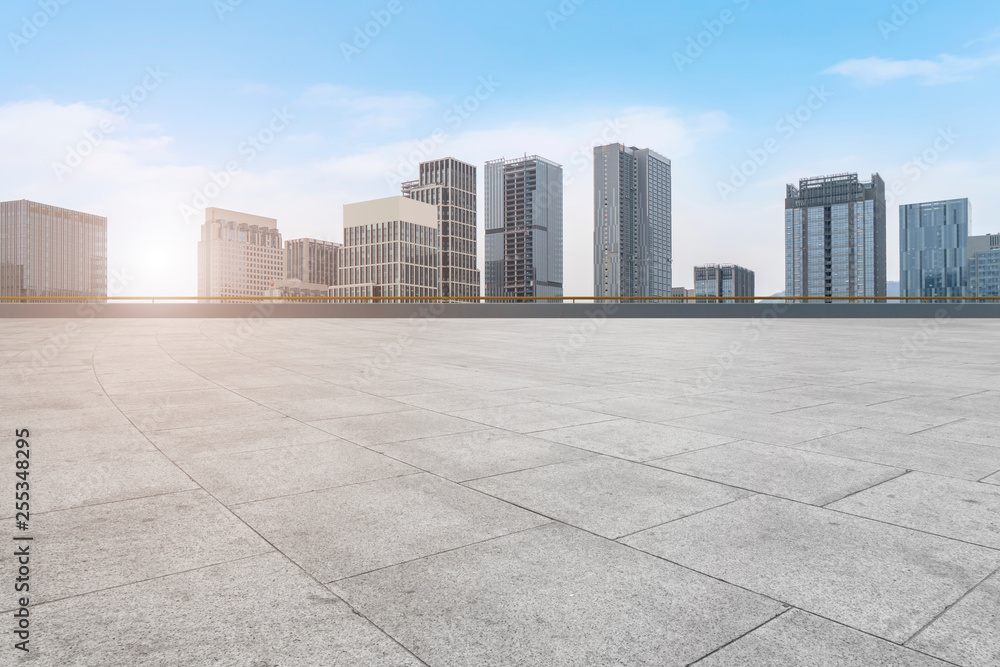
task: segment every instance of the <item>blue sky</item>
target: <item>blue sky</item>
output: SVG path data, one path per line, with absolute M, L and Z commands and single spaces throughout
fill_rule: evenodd
M 342 204 L 392 194 L 413 158 L 450 155 L 473 162 L 534 152 L 567 165 L 566 292 L 591 294 L 592 179 L 587 160 L 593 143 L 615 141 L 656 149 L 674 161 L 674 284 L 690 286 L 695 262 L 738 262 L 756 270 L 761 294 L 783 289 L 783 184 L 808 176 L 840 172 L 878 173 L 900 186 L 894 204 L 955 197 L 972 199 L 973 233 L 1000 232 L 1000 143 L 995 132 L 1000 79 L 1000 5 L 994 2 L 945 3 L 940 1 L 807 3 L 754 0 L 613 3 L 602 0 L 486 3 L 381 1 L 343 3 L 249 0 L 177 0 L 168 4 L 102 0 L 7 0 L 0 9 L 4 43 L 0 48 L 0 199 L 34 199 L 109 216 L 111 266 L 131 275 L 126 294 L 195 294 L 197 221 L 189 215 L 208 186 L 212 205 L 277 217 L 285 239 L 306 236 L 339 240 Z M 890 278 L 898 265 L 896 213 L 889 209 Z M 275 127 L 282 128 L 250 158 L 245 141 Z M 240 170 L 215 194 L 212 177 L 234 161 Z M 88 154 L 69 170 L 58 168 L 83 141 Z M 368 26 L 375 37 L 355 44 L 356 31 Z

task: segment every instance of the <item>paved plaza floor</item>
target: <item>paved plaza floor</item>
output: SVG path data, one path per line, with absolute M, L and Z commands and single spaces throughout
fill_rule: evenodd
M 1 518 L 2 665 L 102 666 L 393 667 L 935 666 L 1000 666 L 1000 323 L 992 321 L 846 320 L 415 320 L 0 320 Z M 30 654 L 13 650 L 15 502 L 15 430 L 30 430 Z

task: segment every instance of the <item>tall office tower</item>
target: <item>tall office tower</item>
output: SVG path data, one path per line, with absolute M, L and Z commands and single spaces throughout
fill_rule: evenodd
M 527 157 L 510 161 L 503 159 L 487 162 L 485 179 L 486 273 L 486 297 L 563 297 L 563 170 L 560 165 L 537 156 Z
M 991 234 L 970 237 L 968 242 L 969 260 L 969 287 L 968 296 L 983 297 L 1000 297 L 1000 234 Z
M 439 241 L 437 237 L 438 207 L 400 196 L 344 206 L 344 241 L 339 266 L 339 280 L 330 292 L 337 297 L 434 297 L 438 295 Z
M 788 185 L 785 205 L 786 257 L 786 295 L 790 297 L 884 297 L 887 293 L 886 258 L 886 210 L 885 183 L 877 173 L 869 183 L 860 182 L 857 173 L 802 179 L 798 186 Z
M 740 266 L 731 264 L 710 264 L 695 267 L 694 271 L 695 289 L 696 298 L 703 299 L 707 297 L 755 297 L 755 272 Z M 711 303 L 735 303 L 735 299 L 727 299 L 719 301 L 713 299 Z
M 967 293 L 969 260 L 968 245 L 970 208 L 968 198 L 900 206 L 900 297 L 962 297 Z
M 107 218 L 23 200 L 0 203 L 0 296 L 15 297 L 107 297 Z
M 672 242 L 671 161 L 654 151 L 615 144 L 594 148 L 595 205 L 594 250 L 594 295 L 601 297 L 645 297 L 670 296 L 672 284 Z
M 267 296 L 274 284 L 285 277 L 285 256 L 281 235 L 277 228 L 277 221 L 273 219 L 215 208 L 209 208 L 205 210 L 206 220 L 202 227 L 202 238 L 198 245 L 199 259 L 199 297 L 212 297 Z
M 338 243 L 312 239 L 296 239 L 285 242 L 285 251 L 286 279 L 302 281 L 302 283 L 329 286 L 335 285 L 337 280 L 339 255 L 342 245 Z
M 402 187 L 404 196 L 418 201 L 436 206 L 438 210 L 438 236 L 441 246 L 439 281 L 439 296 L 444 297 L 479 297 L 481 293 L 481 278 L 477 260 L 477 172 L 476 167 L 451 158 L 420 163 L 418 180 L 404 183 Z

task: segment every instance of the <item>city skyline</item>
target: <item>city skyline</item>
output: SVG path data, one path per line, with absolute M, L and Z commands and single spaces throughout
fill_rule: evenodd
M 591 148 L 613 142 L 652 147 L 672 159 L 674 171 L 674 261 L 678 277 L 705 261 L 728 261 L 755 268 L 760 294 L 783 290 L 781 188 L 806 174 L 881 173 L 892 196 L 890 212 L 900 204 L 968 197 L 977 208 L 972 234 L 995 233 L 1000 225 L 1000 196 L 991 185 L 1000 177 L 1000 150 L 990 112 L 997 96 L 1000 7 L 980 2 L 977 22 L 930 2 L 894 21 L 892 4 L 850 2 L 836 7 L 760 6 L 750 2 L 665 7 L 645 2 L 611 9 L 598 3 L 573 4 L 572 13 L 521 1 L 498 7 L 468 7 L 448 2 L 414 11 L 406 6 L 349 60 L 343 50 L 386 4 L 313 8 L 303 22 L 300 2 L 271 7 L 243 3 L 219 12 L 210 3 L 183 1 L 137 14 L 112 11 L 114 25 L 94 21 L 122 3 L 97 1 L 94 13 L 66 5 L 25 43 L 8 40 L 5 90 L 0 95 L 0 149 L 17 157 L 0 169 L 0 200 L 28 199 L 100 214 L 109 218 L 109 268 L 133 274 L 128 294 L 195 294 L 196 259 L 189 252 L 204 216 L 197 204 L 257 212 L 281 220 L 285 237 L 341 241 L 343 203 L 396 195 L 421 162 L 451 155 L 478 167 L 499 156 L 543 155 L 566 167 L 565 293 L 593 291 Z M 536 43 L 542 57 L 571 49 L 576 58 L 524 75 L 527 57 L 507 48 L 512 41 Z M 444 44 L 465 54 L 443 78 L 422 67 L 399 67 L 413 52 L 444 57 Z M 0 24 L 18 36 L 39 5 L 18 0 L 0 8 Z M 628 25 L 632 50 L 575 48 Z M 102 39 L 127 47 L 128 57 L 84 47 Z M 426 37 L 459 25 L 465 29 L 438 44 Z M 657 39 L 634 41 L 634 31 L 656 25 Z M 823 34 L 788 29 L 806 21 L 827 27 Z M 487 57 L 501 42 L 511 57 L 500 61 Z M 888 275 L 897 275 L 898 256 L 888 253 Z M 278 41 L 272 52 L 255 48 L 264 38 Z M 887 247 L 896 248 L 898 230 L 890 223 Z M 188 38 L 207 46 L 201 51 L 186 48 Z M 485 237 L 478 238 L 481 269 Z

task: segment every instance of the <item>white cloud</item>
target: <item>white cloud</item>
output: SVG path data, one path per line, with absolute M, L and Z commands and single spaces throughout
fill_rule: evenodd
M 894 60 L 875 57 L 847 60 L 827 69 L 825 73 L 843 75 L 862 85 L 869 86 L 876 86 L 901 79 L 916 78 L 924 85 L 938 85 L 971 79 L 973 73 L 984 68 L 1000 63 L 1000 55 L 975 58 L 962 58 L 949 55 L 942 55 L 934 60 Z
M 998 40 L 1000 40 L 1000 29 L 998 29 L 984 37 L 971 40 L 965 44 L 965 47 L 970 47 L 983 44 L 988 44 Z
M 592 293 L 593 180 L 591 163 L 592 145 L 617 141 L 655 149 L 672 159 L 674 170 L 674 285 L 692 287 L 692 267 L 699 262 L 737 262 L 756 270 L 761 294 L 783 290 L 783 185 L 804 175 L 860 170 L 863 178 L 879 168 L 888 182 L 906 175 L 885 170 L 886 156 L 874 153 L 844 154 L 840 148 L 812 153 L 828 155 L 820 162 L 803 162 L 790 152 L 729 204 L 721 202 L 715 189 L 721 163 L 712 152 L 729 131 L 730 119 L 720 112 L 683 116 L 665 108 L 625 108 L 575 112 L 546 122 L 515 123 L 500 127 L 474 127 L 476 117 L 432 145 L 428 158 L 451 155 L 481 167 L 486 160 L 536 153 L 562 164 L 565 170 L 565 293 L 585 296 Z M 127 122 L 60 183 L 52 172 L 52 162 L 63 158 L 68 146 L 109 115 L 104 110 L 80 104 L 60 105 L 46 101 L 0 106 L 0 152 L 18 159 L 0 162 L 0 200 L 27 198 L 109 217 L 110 267 L 128 267 L 137 278 L 126 293 L 133 295 L 192 295 L 196 293 L 198 224 L 186 222 L 180 212 L 180 204 L 190 204 L 195 190 L 203 188 L 228 155 L 197 162 L 178 158 L 185 150 L 157 129 Z M 339 241 L 342 237 L 342 205 L 399 193 L 398 186 L 389 182 L 421 142 L 406 140 L 323 156 L 313 153 L 293 163 L 277 164 L 282 151 L 277 145 L 244 168 L 211 204 L 277 218 L 286 240 L 306 236 Z M 992 186 L 1000 176 L 1000 154 L 975 163 L 950 153 L 913 185 L 907 196 L 920 201 L 941 197 L 973 197 L 976 232 L 1000 231 L 1000 193 Z M 889 212 L 890 266 L 895 266 L 895 216 Z M 901 153 L 888 163 L 902 165 L 910 156 Z M 300 138 L 280 134 L 276 144 Z M 312 136 L 316 128 L 305 126 L 303 136 Z
M 326 114 L 334 114 L 344 125 L 348 125 L 356 132 L 367 133 L 400 129 L 438 105 L 433 99 L 416 93 L 404 93 L 396 95 L 373 95 L 344 86 L 333 84 L 320 84 L 308 88 L 296 102 L 296 106 L 307 111 L 321 110 Z

